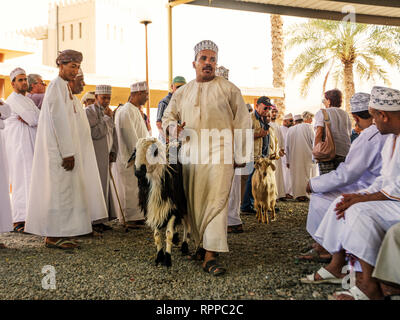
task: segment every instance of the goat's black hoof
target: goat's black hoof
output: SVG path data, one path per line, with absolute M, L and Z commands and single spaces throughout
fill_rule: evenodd
M 157 257 L 155 261 L 156 265 L 156 267 L 159 263 L 163 264 L 165 259 L 165 256 L 162 248 L 157 254 Z
M 167 252 L 166 251 L 163 263 L 163 265 L 167 267 L 171 267 L 172 265 L 172 263 L 171 254 Z
M 182 255 L 188 255 L 189 253 L 189 247 L 187 242 L 186 241 L 182 243 L 181 250 Z
M 173 237 L 172 242 L 174 245 L 178 245 L 179 243 L 179 235 L 176 231 L 176 233 L 174 233 Z

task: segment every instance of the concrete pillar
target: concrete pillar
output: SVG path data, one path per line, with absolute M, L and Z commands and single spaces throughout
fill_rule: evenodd
M 3 98 L 4 100 L 5 86 L 5 79 L 0 79 L 0 98 Z

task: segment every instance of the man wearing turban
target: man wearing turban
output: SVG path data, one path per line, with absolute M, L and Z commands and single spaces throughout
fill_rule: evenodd
M 74 95 L 82 92 L 84 84 L 83 75 L 80 67 L 82 60 L 82 53 L 71 50 L 67 50 L 60 53 L 57 59 L 57 64 L 59 68 L 59 76 L 50 82 L 42 105 L 38 128 L 36 150 L 34 157 L 26 226 L 26 232 L 47 237 L 45 241 L 46 247 L 64 249 L 73 249 L 79 247 L 71 237 L 92 233 L 92 222 L 104 221 L 108 216 L 95 156 L 90 129 L 86 114 L 80 102 Z

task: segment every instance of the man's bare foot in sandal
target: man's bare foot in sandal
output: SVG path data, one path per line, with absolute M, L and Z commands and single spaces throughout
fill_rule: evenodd
M 324 263 L 328 263 L 331 261 L 332 255 L 327 251 L 320 245 L 317 243 L 313 243 L 311 249 L 304 253 L 303 253 L 296 257 L 297 259 L 305 261 L 312 261 Z
M 226 269 L 220 266 L 217 262 L 216 257 L 216 253 L 211 251 L 206 251 L 205 255 L 204 262 L 202 265 L 204 271 L 213 275 L 213 276 L 217 276 L 222 275 L 226 273 Z
M 338 252 L 333 255 L 330 263 L 325 267 L 321 268 L 316 272 L 299 280 L 303 283 L 314 284 L 327 283 L 331 283 L 340 284 L 345 275 L 342 272 L 343 267 L 346 263 L 345 258 L 345 250 Z
M 51 248 L 55 248 L 65 250 L 72 250 L 80 247 L 77 243 L 72 240 L 68 238 L 58 237 L 46 237 L 45 239 L 45 243 L 46 247 Z

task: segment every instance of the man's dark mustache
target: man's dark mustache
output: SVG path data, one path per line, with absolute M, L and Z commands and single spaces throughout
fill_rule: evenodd
M 206 66 L 202 69 L 205 70 L 212 70 L 212 67 L 210 66 Z

